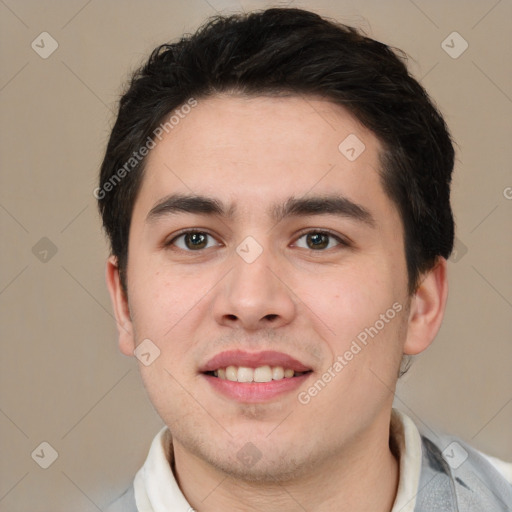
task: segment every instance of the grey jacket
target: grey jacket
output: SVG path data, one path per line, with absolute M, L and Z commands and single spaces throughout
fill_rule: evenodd
M 437 444 L 424 434 L 422 434 L 422 460 L 419 485 L 416 504 L 414 512 L 512 512 L 512 485 L 497 471 L 493 465 L 472 447 L 458 438 L 447 436 L 438 436 Z
M 456 437 L 437 436 L 436 443 L 425 434 L 421 434 L 422 446 L 422 461 L 418 491 L 414 512 L 512 512 L 512 486 L 490 463 L 469 445 Z M 138 512 L 135 502 L 133 484 L 125 493 L 107 508 L 105 512 Z M 171 512 L 190 512 L 188 511 L 167 511 Z

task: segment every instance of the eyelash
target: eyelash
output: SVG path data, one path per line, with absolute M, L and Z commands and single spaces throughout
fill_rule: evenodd
M 301 233 L 297 236 L 296 241 L 308 234 L 317 234 L 326 235 L 334 239 L 338 242 L 340 246 L 345 247 L 350 247 L 351 245 L 349 241 L 327 230 L 311 229 Z M 189 229 L 179 233 L 169 241 L 164 244 L 165 247 L 170 247 L 174 244 L 176 240 L 185 235 L 197 233 L 206 235 L 210 237 L 215 238 L 214 236 L 207 231 L 198 229 Z M 177 248 L 177 250 L 191 253 L 198 252 L 202 252 L 207 249 L 192 250 Z M 325 252 L 331 249 L 319 249 L 321 250 L 308 249 L 312 252 Z

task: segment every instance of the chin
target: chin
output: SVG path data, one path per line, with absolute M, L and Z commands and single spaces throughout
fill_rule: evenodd
M 294 480 L 311 471 L 316 462 L 320 461 L 322 456 L 317 447 L 307 447 L 307 442 L 280 437 L 278 432 L 261 434 L 246 431 L 245 435 L 232 438 L 223 445 L 219 443 L 196 445 L 194 451 L 197 456 L 218 470 L 238 481 L 250 483 L 282 484 Z M 302 447 L 300 451 L 296 450 L 298 446 Z
M 311 469 L 311 467 L 306 460 L 300 462 L 292 457 L 283 457 L 273 451 L 271 460 L 262 453 L 259 460 L 254 459 L 251 461 L 238 456 L 240 452 L 236 454 L 234 458 L 224 459 L 211 459 L 210 463 L 219 470 L 236 480 L 249 483 L 282 484 L 298 478 L 304 473 Z

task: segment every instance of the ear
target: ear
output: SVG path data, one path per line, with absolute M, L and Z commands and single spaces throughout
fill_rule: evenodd
M 133 356 L 135 346 L 134 331 L 130 312 L 127 298 L 121 285 L 118 265 L 116 256 L 111 256 L 107 259 L 106 266 L 106 281 L 110 296 L 114 312 L 118 330 L 118 338 L 119 348 L 122 353 L 128 356 Z
M 403 350 L 404 354 L 411 355 L 415 355 L 425 350 L 431 344 L 439 330 L 443 318 L 447 300 L 448 292 L 447 269 L 447 262 L 445 258 L 440 257 L 435 267 L 426 274 L 412 297 L 409 315 L 409 321 L 407 337 Z

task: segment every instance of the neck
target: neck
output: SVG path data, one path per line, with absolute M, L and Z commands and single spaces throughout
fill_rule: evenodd
M 361 512 L 371 510 L 375 512 L 390 512 L 395 500 L 399 478 L 399 465 L 390 448 L 388 414 L 386 426 L 385 419 L 372 426 L 371 431 L 363 433 L 347 447 L 337 451 L 299 477 L 285 482 L 248 482 L 234 479 L 186 451 L 180 443 L 174 441 L 175 467 L 175 476 L 183 493 L 193 508 L 199 512 L 210 512 L 225 510 L 236 512 L 248 511 L 287 512 L 302 510 L 325 512 L 335 510 L 339 512 Z

